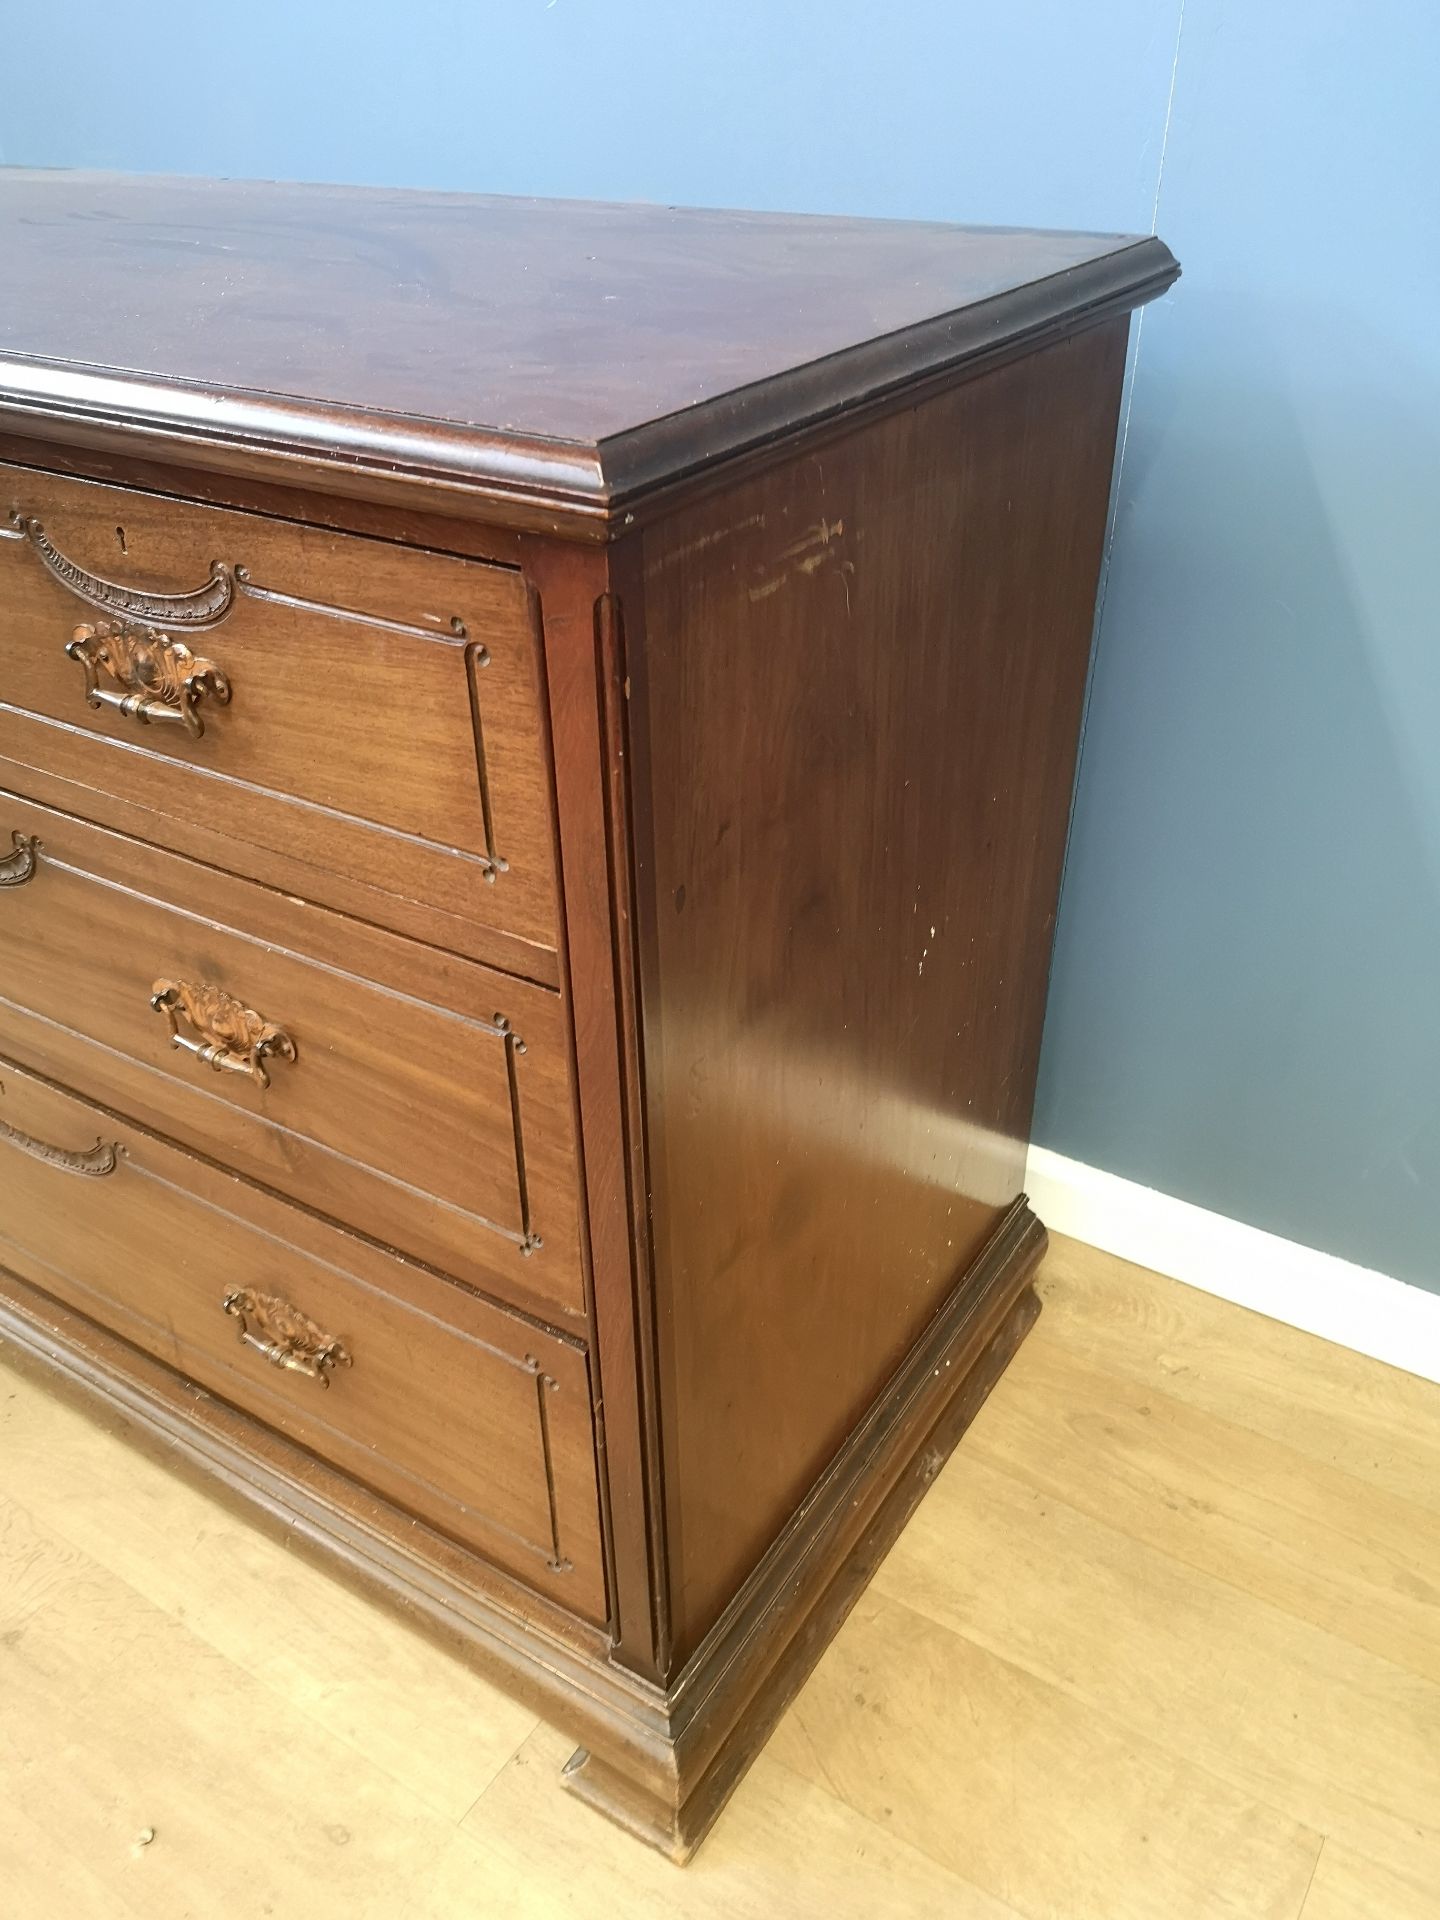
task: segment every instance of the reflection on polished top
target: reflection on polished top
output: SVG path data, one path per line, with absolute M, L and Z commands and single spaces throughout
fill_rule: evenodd
M 1086 307 L 1128 308 L 1175 277 L 1174 259 L 1156 238 L 316 186 L 0 170 L 0 409 L 69 403 L 106 417 L 164 421 L 210 440 L 251 440 L 282 418 L 291 441 L 319 446 L 322 425 L 349 414 L 357 452 L 498 487 L 526 484 L 613 502 L 698 462 L 1014 340 L 1032 341 Z M 683 413 L 683 444 L 657 425 Z

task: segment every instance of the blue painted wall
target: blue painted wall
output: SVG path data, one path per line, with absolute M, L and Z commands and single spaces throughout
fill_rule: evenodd
M 1436 209 L 1440 13 L 1426 0 L 1029 0 L 916 0 L 677 7 L 672 0 L 414 0 L 405 8 L 346 3 L 145 6 L 53 0 L 43 33 L 7 35 L 0 73 L 0 153 L 10 162 L 270 176 L 1138 230 L 1157 224 L 1187 268 L 1179 288 L 1143 318 L 1047 1029 L 1036 1136 L 1060 1151 L 1310 1244 L 1440 1290 L 1440 591 L 1440 245 Z

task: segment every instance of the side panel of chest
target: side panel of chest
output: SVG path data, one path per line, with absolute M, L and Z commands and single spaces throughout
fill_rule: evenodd
M 1124 324 L 1094 330 L 941 394 L 680 512 L 644 536 L 643 624 L 627 651 L 641 996 L 671 1594 L 681 1656 L 715 1619 L 965 1273 L 1021 1190 L 1109 487 L 1125 342 Z

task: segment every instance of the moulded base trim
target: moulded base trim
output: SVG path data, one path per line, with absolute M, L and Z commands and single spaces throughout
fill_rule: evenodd
M 562 1783 L 632 1833 L 682 1862 L 693 1852 L 889 1550 L 1040 1311 L 1031 1279 L 1048 1241 L 1045 1230 L 1022 1197 L 1013 1206 L 760 1563 L 669 1688 L 666 1700 L 673 1767 L 658 1791 L 640 1786 L 628 1769 L 584 1749 L 571 1757 Z
M 734 1600 L 667 1689 L 614 1664 L 603 1636 L 401 1515 L 310 1454 L 14 1276 L 0 1270 L 0 1354 L 41 1371 L 177 1465 L 187 1467 L 373 1596 L 385 1600 L 582 1744 L 562 1775 L 565 1787 L 679 1862 L 694 1850 L 875 1571 L 1040 1310 L 1031 1279 L 1046 1246 L 1046 1232 L 1022 1198 L 1013 1206 Z

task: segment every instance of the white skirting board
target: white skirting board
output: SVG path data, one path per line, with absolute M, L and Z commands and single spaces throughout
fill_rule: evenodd
M 1036 1212 L 1052 1231 L 1078 1239 L 1211 1294 L 1431 1380 L 1440 1382 L 1440 1295 L 1290 1241 L 1034 1145 L 1029 1151 L 1026 1188 Z

